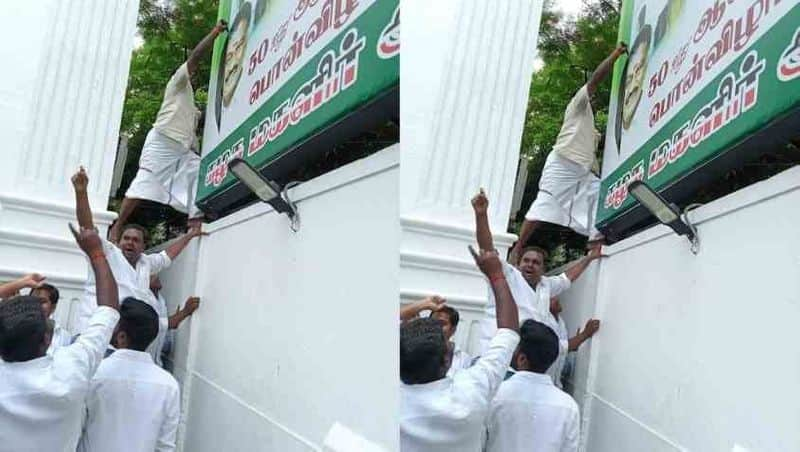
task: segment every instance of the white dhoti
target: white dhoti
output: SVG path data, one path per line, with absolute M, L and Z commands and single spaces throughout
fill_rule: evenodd
M 125 195 L 128 198 L 145 199 L 168 205 L 192 218 L 200 216 L 199 209 L 194 205 L 200 157 L 177 141 L 166 136 L 155 129 L 151 129 L 147 136 L 140 156 L 138 172 Z
M 544 166 L 539 184 L 539 193 L 524 218 L 531 221 L 542 221 L 561 225 L 572 229 L 578 233 L 593 238 L 599 235 L 593 224 L 597 205 L 600 182 L 599 178 L 589 170 L 578 164 L 562 157 L 551 151 Z

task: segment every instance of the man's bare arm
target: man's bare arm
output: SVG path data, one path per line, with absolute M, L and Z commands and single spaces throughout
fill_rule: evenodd
M 596 68 L 587 84 L 587 90 L 590 97 L 594 95 L 598 86 L 607 78 L 616 60 L 622 55 L 627 52 L 627 45 L 621 42 L 620 45 Z
M 13 281 L 0 285 L 0 298 L 8 298 L 18 294 L 21 289 L 28 288 L 33 288 L 40 287 L 46 278 L 37 273 L 32 273 Z
M 70 223 L 69 227 L 79 246 L 89 258 L 91 266 L 95 276 L 96 286 L 96 296 L 98 306 L 106 306 L 117 310 L 119 309 L 118 288 L 112 272 L 105 255 L 103 245 L 101 240 L 95 229 L 85 228 L 81 227 L 79 232 Z
M 470 245 L 469 250 L 482 273 L 488 278 L 496 301 L 496 308 L 497 327 L 509 329 L 519 331 L 519 322 L 518 309 L 503 272 L 503 267 L 496 250 L 487 251 L 482 249 L 479 254 Z
M 445 306 L 446 299 L 435 295 L 400 307 L 400 321 L 406 321 L 417 317 L 421 311 L 428 310 L 434 312 L 439 310 Z
M 471 201 L 475 214 L 476 230 L 476 238 L 480 249 L 489 251 L 494 250 L 492 234 L 490 228 L 488 220 L 488 200 L 482 187 L 477 195 L 473 197 Z
M 601 246 L 596 246 L 591 249 L 587 255 L 582 258 L 579 262 L 575 264 L 565 271 L 567 278 L 572 282 L 578 279 L 586 269 L 591 262 L 602 257 L 601 250 Z
M 196 227 L 191 229 L 186 233 L 179 238 L 176 242 L 171 245 L 165 250 L 170 259 L 175 259 L 184 249 L 193 238 L 198 236 L 207 235 L 207 233 L 202 232 L 200 227 Z
M 584 329 L 582 332 L 579 328 L 576 335 L 568 340 L 568 351 L 571 352 L 577 351 L 581 344 L 588 340 L 599 330 L 600 325 L 600 321 L 596 319 L 590 319 L 586 324 Z
M 177 329 L 184 320 L 192 315 L 196 310 L 199 306 L 200 301 L 199 297 L 189 297 L 186 302 L 183 308 L 177 310 L 175 314 L 174 314 L 168 318 L 168 329 Z
M 87 189 L 89 180 L 85 169 L 81 166 L 78 171 L 71 178 L 75 194 L 76 204 L 76 214 L 79 225 L 81 228 L 92 229 L 94 228 L 92 213 L 89 202 Z
M 190 76 L 192 76 L 198 67 L 200 61 L 213 44 L 214 41 L 218 35 L 227 30 L 227 23 L 221 19 L 220 21 L 196 46 L 192 51 L 187 61 L 187 68 Z

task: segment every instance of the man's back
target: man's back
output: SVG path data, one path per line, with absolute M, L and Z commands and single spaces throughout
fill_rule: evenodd
M 57 349 L 52 356 L 45 356 L 25 362 L 0 363 L 0 449 L 18 452 L 61 451 L 74 452 L 80 433 L 83 403 L 92 376 L 97 368 L 119 316 L 116 310 L 101 306 L 90 319 L 86 332 L 71 345 Z
M 477 452 L 481 450 L 484 424 L 491 400 L 501 382 L 519 339 L 517 332 L 501 328 L 492 340 L 487 352 L 471 367 L 456 373 L 452 378 L 444 378 L 427 384 L 401 385 L 400 432 L 401 452 L 447 452 L 451 451 L 470 452 Z
M 80 452 L 99 451 L 141 452 L 148 451 L 174 451 L 180 408 L 179 386 L 172 376 L 154 364 L 149 353 L 121 348 L 103 361 L 91 383 L 91 387 L 86 399 L 87 416 L 79 449 Z
M 577 405 L 571 397 L 553 385 L 551 378 L 545 374 L 521 371 L 502 384 L 492 404 L 487 424 L 487 452 L 577 452 L 579 437 L 579 413 Z

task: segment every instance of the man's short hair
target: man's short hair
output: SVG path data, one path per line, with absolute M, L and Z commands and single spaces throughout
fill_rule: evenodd
M 542 323 L 529 319 L 520 326 L 520 338 L 519 351 L 527 357 L 531 371 L 539 373 L 544 373 L 552 364 L 557 359 L 559 350 L 559 342 L 558 338 L 551 328 Z
M 58 289 L 52 285 L 46 283 L 42 283 L 39 287 L 30 289 L 29 295 L 33 295 L 36 291 L 46 291 L 49 296 L 50 302 L 54 305 L 58 303 L 60 296 Z
M 542 257 L 543 261 L 546 261 L 548 257 L 548 252 L 544 249 L 540 247 L 536 246 L 528 246 L 523 249 L 521 254 L 519 255 L 520 259 L 526 254 L 529 252 L 535 252 L 539 253 Z
M 16 296 L 0 303 L 0 356 L 4 362 L 24 362 L 40 357 L 47 326 L 46 320 L 41 305 L 41 298 L 27 295 L 25 296 Z
M 451 326 L 454 330 L 456 329 L 460 319 L 460 316 L 457 310 L 449 306 L 443 306 L 438 312 L 445 313 L 448 317 Z
M 127 335 L 129 339 L 129 348 L 140 351 L 145 351 L 147 348 L 157 336 L 159 323 L 158 315 L 153 307 L 142 301 L 132 297 L 128 297 L 123 300 L 120 306 L 120 319 L 118 325 L 118 331 L 124 331 Z
M 432 382 L 441 378 L 441 373 L 446 359 L 447 347 L 440 321 L 430 317 L 410 320 L 402 324 L 400 330 L 400 376 L 402 381 L 407 384 L 419 384 Z
M 122 229 L 120 234 L 122 235 L 123 234 L 128 230 L 132 229 L 136 230 L 140 232 L 142 236 L 143 243 L 147 243 L 148 234 L 146 229 L 142 226 L 138 224 L 132 223 L 127 223 Z

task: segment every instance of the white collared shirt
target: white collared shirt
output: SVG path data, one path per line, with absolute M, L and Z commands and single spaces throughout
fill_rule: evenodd
M 166 87 L 163 100 L 153 127 L 164 135 L 177 141 L 188 150 L 192 148 L 195 140 L 198 120 L 200 116 L 200 112 L 196 107 L 194 100 L 194 95 L 187 63 L 183 63 L 176 71 L 170 79 Z
M 91 383 L 91 387 L 86 399 L 86 421 L 78 452 L 153 452 L 174 451 L 180 412 L 180 393 L 178 384 L 172 376 L 154 363 L 148 353 L 127 349 L 118 349 L 101 363 Z
M 556 154 L 580 165 L 587 170 L 592 169 L 596 162 L 596 154 L 601 135 L 595 128 L 594 117 L 587 86 L 583 85 L 575 94 L 566 108 L 562 125 L 553 150 Z
M 102 239 L 105 255 L 117 283 L 120 304 L 126 297 L 133 297 L 151 305 L 154 309 L 158 309 L 158 302 L 150 289 L 150 276 L 157 273 L 171 265 L 171 260 L 165 251 L 153 254 L 142 254 L 135 267 L 131 266 L 119 248 L 107 240 Z M 86 321 L 96 307 L 96 284 L 93 270 L 89 267 L 89 275 L 84 287 L 84 296 L 81 301 L 76 307 L 77 311 L 76 323 L 73 327 L 73 331 L 79 335 L 85 327 Z
M 556 322 L 556 328 L 555 332 L 559 340 L 559 353 L 557 358 L 547 371 L 547 374 L 552 378 L 554 383 L 558 388 L 562 388 L 561 378 L 568 353 L 569 353 L 569 340 L 567 328 L 563 319 L 560 315 L 557 320 L 553 317 L 552 321 Z
M 25 362 L 0 363 L 0 447 L 7 447 L 15 452 L 75 452 L 80 434 L 84 402 L 91 380 L 101 361 L 119 317 L 117 310 L 104 306 L 96 308 L 83 334 L 71 345 L 57 349 L 52 356 L 45 356 Z
M 502 384 L 492 404 L 487 423 L 487 431 L 486 452 L 574 452 L 578 451 L 580 418 L 577 404 L 570 396 L 554 386 L 548 375 L 520 370 Z
M 454 373 L 461 370 L 466 369 L 470 367 L 472 362 L 472 358 L 469 354 L 464 351 L 455 343 L 453 343 L 453 354 L 451 360 L 451 364 L 449 369 L 446 375 L 448 377 L 452 377 Z
M 471 367 L 455 373 L 452 378 L 448 377 L 426 384 L 401 384 L 400 427 L 400 449 L 404 452 L 479 452 L 482 448 L 484 425 L 491 401 L 502 381 L 513 353 L 519 341 L 519 335 L 515 331 L 507 329 L 499 329 L 485 354 Z
M 518 307 L 519 319 L 521 323 L 528 319 L 532 319 L 545 324 L 555 331 L 559 327 L 550 312 L 550 298 L 559 295 L 570 287 L 571 282 L 564 272 L 556 276 L 542 276 L 534 291 L 519 270 L 506 262 L 503 262 L 503 271 L 513 297 Z M 480 323 L 480 336 L 478 348 L 479 355 L 483 353 L 496 330 L 495 296 L 490 285 L 488 291 L 488 302 L 485 308 L 485 316 Z

